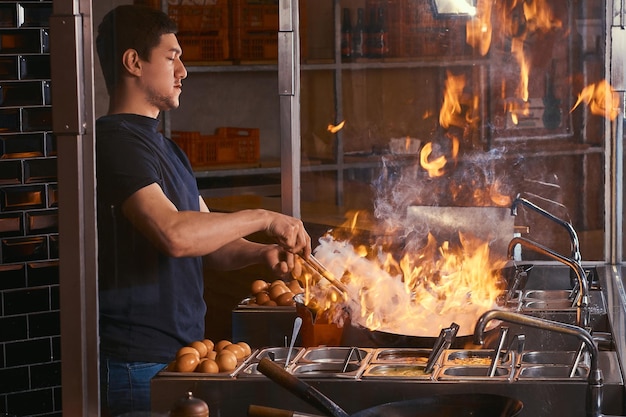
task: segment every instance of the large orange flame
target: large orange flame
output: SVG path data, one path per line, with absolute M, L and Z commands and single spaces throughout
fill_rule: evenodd
M 408 335 L 436 336 L 442 328 L 456 321 L 467 335 L 472 331 L 476 320 L 483 312 L 496 307 L 498 298 L 502 293 L 502 280 L 496 271 L 504 265 L 504 261 L 490 259 L 488 243 L 460 233 L 459 238 L 460 243 L 454 246 L 449 242 L 438 244 L 434 236 L 429 233 L 425 245 L 414 253 L 406 253 L 398 261 L 391 253 L 383 251 L 380 247 L 365 248 L 342 241 L 335 241 L 330 235 L 322 238 L 315 256 L 322 261 L 335 276 L 341 277 L 348 290 L 347 300 L 340 298 L 327 281 L 309 271 L 307 275 L 307 287 L 309 305 L 329 314 L 336 323 L 343 324 L 345 310 L 349 310 L 351 321 L 369 329 Z
M 595 84 L 592 84 L 584 88 L 579 95 L 577 101 L 573 107 L 572 111 L 581 103 L 583 102 L 589 105 L 589 108 L 592 114 L 602 116 L 612 121 L 616 119 L 619 113 L 619 96 L 612 87 L 605 79 Z
M 491 22 L 492 10 L 492 6 L 493 2 L 490 0 L 479 0 L 477 4 L 477 11 L 476 15 L 473 19 L 469 19 L 466 25 L 466 40 L 467 44 L 473 47 L 481 56 L 485 56 L 488 52 L 490 48 L 493 29 Z

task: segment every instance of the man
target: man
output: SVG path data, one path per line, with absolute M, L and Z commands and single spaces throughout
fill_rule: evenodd
M 182 50 L 177 40 L 175 23 L 162 12 L 138 6 L 119 6 L 108 13 L 99 26 L 96 45 L 110 100 L 108 114 L 98 119 L 96 126 L 96 149 L 99 257 L 101 378 L 103 415 L 116 415 L 150 409 L 150 379 L 170 361 L 180 347 L 204 337 L 204 316 L 206 308 L 203 298 L 202 256 L 215 269 L 235 269 L 254 264 L 267 264 L 279 277 L 288 274 L 295 265 L 294 254 L 309 256 L 311 249 L 310 237 L 298 219 L 265 210 L 245 210 L 233 213 L 211 213 L 199 194 L 193 172 L 185 155 L 175 144 L 157 131 L 159 112 L 178 108 L 183 79 L 188 75 L 181 59 Z M 266 232 L 277 244 L 263 245 L 243 239 L 254 232 Z

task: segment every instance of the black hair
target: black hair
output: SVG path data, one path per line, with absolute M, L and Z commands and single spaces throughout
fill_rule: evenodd
M 177 33 L 176 23 L 164 12 L 144 6 L 132 5 L 122 5 L 113 9 L 106 14 L 99 25 L 96 41 L 96 47 L 107 89 L 111 95 L 123 70 L 122 57 L 125 51 L 129 49 L 135 49 L 141 59 L 148 61 L 152 50 L 158 45 L 162 34 Z

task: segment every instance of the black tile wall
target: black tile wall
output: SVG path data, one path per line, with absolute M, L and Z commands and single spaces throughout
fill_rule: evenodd
M 52 113 L 50 92 L 49 19 L 52 12 L 52 1 L 0 1 L 0 412 L 18 416 L 62 416 L 61 391 L 60 322 L 58 240 L 58 196 L 56 156 L 56 141 L 52 131 Z

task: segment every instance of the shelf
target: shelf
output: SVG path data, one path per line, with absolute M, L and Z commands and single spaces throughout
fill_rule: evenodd
M 201 65 L 194 63 L 186 67 L 188 73 L 204 73 L 237 72 L 275 72 L 279 69 L 277 64 L 243 64 L 245 65 L 237 64 L 226 64 L 208 63 L 205 65 Z
M 279 174 L 281 170 L 279 161 L 273 160 L 262 161 L 255 166 L 229 165 L 210 167 L 194 170 L 194 174 L 196 178 L 211 178 L 256 175 Z M 324 163 L 318 160 L 303 162 L 301 172 L 314 172 L 335 171 L 339 170 L 379 168 L 382 164 L 380 155 L 375 157 L 348 157 L 348 161 L 341 164 L 333 163 Z
M 414 57 L 412 58 L 396 58 L 374 59 L 363 58 L 354 61 L 337 63 L 330 60 L 321 60 L 305 62 L 300 65 L 300 69 L 305 71 L 342 69 L 349 70 L 384 69 L 403 68 L 432 68 L 462 66 L 474 66 L 487 65 L 489 61 L 485 58 L 462 57 L 454 58 L 448 58 L 444 61 L 437 57 Z M 207 62 L 205 65 L 197 63 L 192 63 L 186 67 L 188 73 L 234 72 L 267 72 L 278 71 L 278 63 L 254 63 L 250 62 L 243 64 L 239 64 L 232 62 Z

